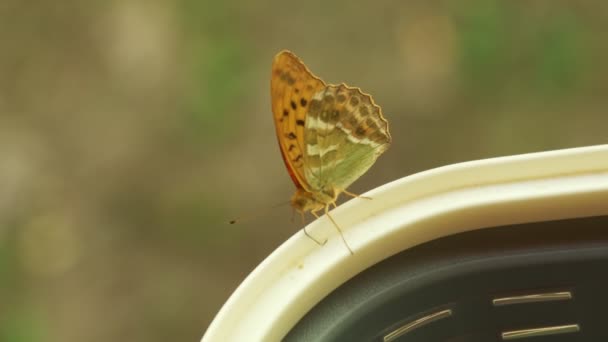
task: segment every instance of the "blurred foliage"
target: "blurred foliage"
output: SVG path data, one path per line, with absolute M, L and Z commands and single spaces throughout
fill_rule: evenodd
M 290 49 L 300 56 L 314 73 L 331 83 L 345 82 L 373 94 L 389 121 L 395 144 L 353 187 L 359 193 L 406 175 L 455 162 L 513 154 L 606 143 L 608 70 L 601 68 L 608 55 L 602 36 L 608 26 L 605 3 L 556 1 L 508 2 L 495 0 L 447 1 L 314 2 L 294 6 L 283 1 L 250 2 L 181 0 L 176 2 L 114 1 L 96 3 L 72 1 L 32 3 L 7 0 L 0 7 L 0 203 L 0 341 L 137 341 L 198 340 L 229 294 L 262 259 L 302 226 L 288 206 L 267 210 L 288 199 L 294 189 L 280 158 L 270 111 L 269 78 L 271 59 L 280 49 Z M 227 225 L 228 220 L 243 217 L 238 225 Z
M 227 8 L 227 2 L 184 0 L 180 12 L 186 36 L 189 42 L 187 52 L 192 63 L 186 69 L 191 78 L 192 83 L 189 88 L 185 102 L 187 106 L 186 110 L 189 114 L 186 127 L 192 129 L 193 136 L 199 138 L 205 143 L 223 143 L 229 136 L 229 128 L 237 122 L 239 115 L 221 115 L 225 113 L 234 113 L 238 107 L 239 102 L 234 100 L 243 98 L 244 92 L 243 75 L 245 71 L 246 44 L 239 35 L 238 29 Z
M 535 59 L 538 59 L 535 78 L 539 88 L 551 91 L 557 91 L 560 93 L 555 95 L 567 95 L 567 91 L 572 90 L 577 84 L 577 77 L 584 72 L 585 62 L 586 57 L 585 53 L 589 48 L 584 45 L 587 39 L 578 18 L 574 17 L 571 13 L 559 13 L 557 17 L 552 19 L 541 31 L 536 42 L 537 48 Z
M 522 85 L 530 92 L 533 98 L 542 95 L 554 96 L 567 95 L 577 84 L 578 79 L 584 71 L 586 54 L 590 47 L 584 46 L 589 40 L 580 20 L 567 8 L 555 8 L 552 15 L 548 16 L 541 24 L 531 22 L 521 28 L 513 24 L 525 19 L 508 3 L 497 1 L 478 1 L 474 7 L 461 8 L 460 19 L 462 77 L 469 80 L 470 84 L 474 87 L 473 91 L 495 93 L 501 89 L 504 82 L 511 77 L 522 77 L 517 73 L 524 72 L 528 74 L 519 81 L 526 81 Z
M 474 91 L 494 90 L 500 81 L 501 75 L 506 71 L 511 60 L 509 51 L 511 38 L 516 32 L 509 30 L 509 16 L 512 9 L 509 5 L 499 1 L 479 1 L 473 6 L 459 9 L 462 11 L 460 21 L 461 33 L 461 52 L 462 74 L 465 79 L 469 78 L 475 87 Z
M 42 342 L 46 340 L 45 334 L 40 327 L 40 322 L 35 318 L 31 316 L 31 312 L 29 311 L 21 312 L 25 310 L 19 308 L 11 312 L 11 313 L 7 320 L 2 321 L 2 327 L 0 327 L 0 341 L 11 342 Z

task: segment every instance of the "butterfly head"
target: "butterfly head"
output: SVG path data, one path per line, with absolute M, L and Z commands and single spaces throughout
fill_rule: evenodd
M 301 212 L 306 212 L 310 211 L 314 212 L 323 209 L 328 205 L 335 202 L 338 194 L 333 188 L 324 189 L 323 191 L 312 193 L 305 190 L 299 187 L 294 194 L 291 199 L 291 205 L 297 210 Z

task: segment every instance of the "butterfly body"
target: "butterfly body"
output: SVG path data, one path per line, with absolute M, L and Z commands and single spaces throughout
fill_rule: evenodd
M 291 206 L 300 212 L 311 212 L 316 213 L 316 212 L 325 208 L 329 205 L 335 203 L 339 194 L 339 193 L 332 189 L 329 189 L 325 191 L 321 191 L 311 192 L 307 191 L 302 188 L 297 188 L 291 199 Z
M 299 58 L 289 51 L 283 51 L 276 55 L 272 66 L 271 89 L 272 106 L 277 136 L 283 159 L 290 175 L 297 189 L 291 199 L 292 206 L 298 211 L 315 213 L 335 203 L 338 196 L 371 167 L 377 158 L 389 147 L 391 139 L 388 129 L 388 123 L 370 96 L 361 92 L 360 88 L 351 88 L 344 84 L 336 85 L 328 85 L 309 71 Z

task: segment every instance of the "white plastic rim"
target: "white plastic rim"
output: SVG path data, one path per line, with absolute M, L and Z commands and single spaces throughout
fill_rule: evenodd
M 425 242 L 462 232 L 504 225 L 591 216 L 608 215 L 608 144 L 488 159 L 455 164 L 430 170 L 399 179 L 366 193 L 372 200 L 352 199 L 331 212 L 355 255 L 350 255 L 332 223 L 324 216 L 307 226 L 307 231 L 320 240 L 329 239 L 325 246 L 319 246 L 300 231 L 279 247 L 258 266 L 235 291 L 219 312 L 202 338 L 202 342 L 229 341 L 279 341 L 316 304 L 332 291 L 363 270 L 397 253 Z

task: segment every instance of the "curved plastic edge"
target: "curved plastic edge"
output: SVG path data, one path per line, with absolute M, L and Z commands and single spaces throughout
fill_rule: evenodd
M 308 225 L 307 230 L 319 239 L 329 238 L 325 246 L 319 246 L 300 231 L 279 247 L 256 268 L 235 291 L 219 312 L 203 337 L 202 342 L 223 341 L 278 341 L 316 304 L 337 287 L 368 267 L 406 249 L 437 238 L 467 231 L 510 224 L 602 215 L 608 215 L 608 144 L 488 159 L 450 165 L 415 174 L 384 185 L 365 194 L 373 200 L 353 199 L 333 210 L 331 214 L 343 231 L 345 237 L 355 254 L 351 256 L 328 218 L 322 217 Z

